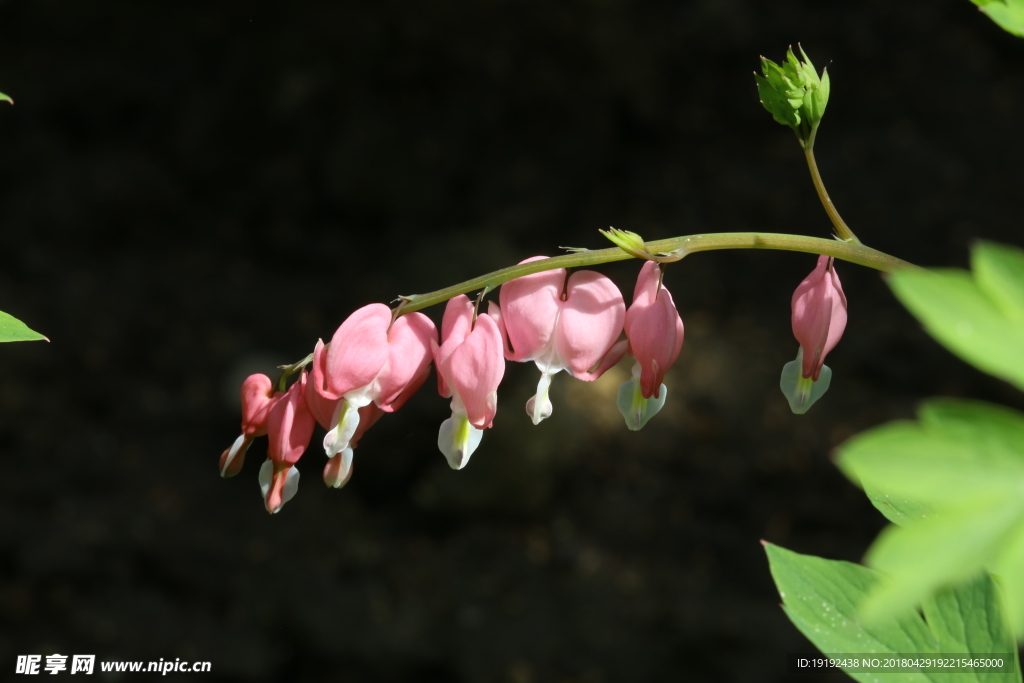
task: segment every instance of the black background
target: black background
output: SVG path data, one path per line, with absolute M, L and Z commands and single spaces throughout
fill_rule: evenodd
M 0 306 L 53 341 L 3 345 L 0 360 L 0 667 L 12 672 L 16 654 L 96 654 L 99 659 L 212 661 L 204 680 L 539 682 L 826 680 L 786 674 L 785 653 L 811 649 L 781 611 L 759 539 L 825 557 L 858 561 L 884 520 L 828 460 L 830 450 L 858 431 L 911 413 L 927 395 L 973 396 L 1024 407 L 1019 393 L 955 360 L 922 332 L 873 271 L 840 263 L 851 323 L 830 360 L 833 389 L 807 416 L 793 417 L 777 387 L 779 370 L 797 351 L 789 326 L 789 296 L 815 263 L 810 255 L 735 251 L 698 254 L 668 269 L 666 279 L 686 324 L 686 344 L 668 379 L 668 406 L 640 433 L 627 432 L 613 404 L 626 364 L 594 385 L 556 376 L 553 417 L 533 428 L 522 408 L 538 376 L 531 364 L 508 366 L 495 423 L 465 471 L 452 472 L 436 448 L 436 429 L 449 412 L 432 379 L 401 411 L 380 421 L 359 444 L 353 481 L 339 493 L 320 484 L 319 434 L 303 461 L 300 494 L 273 518 L 264 511 L 255 477 L 266 447 L 256 444 L 239 478 L 219 480 L 216 459 L 238 434 L 237 388 L 245 374 L 298 360 L 359 305 L 438 288 L 564 246 L 606 247 L 596 229 L 614 225 L 651 239 L 705 232 L 752 231 L 830 234 L 794 137 L 760 108 L 751 74 L 762 53 L 777 60 L 798 40 L 832 79 L 832 97 L 816 144 L 821 170 L 837 207 L 866 244 L 925 265 L 965 265 L 971 242 L 980 236 L 1020 244 L 1024 97 L 1024 42 L 1004 34 L 965 0 L 577 2 L 320 2 L 262 3 L 0 0 L 0 88 L 18 103 L 0 110 Z M 636 262 L 603 267 L 631 299 Z

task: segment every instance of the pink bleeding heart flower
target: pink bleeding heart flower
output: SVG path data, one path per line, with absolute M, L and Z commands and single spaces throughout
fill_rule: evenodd
M 834 259 L 824 255 L 820 255 L 815 270 L 796 287 L 792 300 L 792 330 L 803 351 L 802 366 L 802 377 L 818 380 L 827 354 L 835 347 L 844 332 L 847 321 L 847 301 L 834 266 Z
M 432 345 L 437 341 L 436 327 L 425 315 L 415 312 L 400 317 L 392 322 L 392 310 L 382 304 L 371 304 L 356 311 L 344 321 L 335 333 L 328 348 L 319 341 L 314 351 L 312 377 L 315 390 L 324 399 L 335 402 L 324 443 L 325 451 L 330 459 L 343 452 L 343 461 L 336 464 L 329 463 L 325 472 L 325 482 L 339 488 L 350 476 L 352 442 L 363 419 L 375 413 L 361 410 L 372 403 L 382 412 L 392 412 L 402 405 L 423 382 L 429 372 Z
M 305 400 L 307 375 L 304 371 L 284 395 L 279 397 L 270 409 L 267 422 L 268 446 L 268 458 L 261 467 L 259 474 L 260 485 L 268 513 L 276 513 L 296 494 L 299 478 L 298 470 L 293 467 L 308 447 L 315 425 L 315 419 Z
M 834 259 L 821 254 L 814 270 L 795 290 L 792 300 L 792 326 L 793 332 L 800 345 L 796 359 L 784 365 L 780 381 L 781 388 L 795 414 L 804 414 L 830 387 L 832 370 L 823 364 L 826 356 L 836 345 L 841 337 L 847 322 L 847 301 L 834 266 Z
M 452 469 L 460 469 L 465 466 L 482 439 L 482 430 L 492 426 L 497 406 L 497 389 L 504 372 L 503 342 L 497 323 L 488 314 L 480 314 L 474 319 L 474 304 L 463 294 L 448 301 L 442 322 L 442 345 L 434 344 L 434 358 L 438 373 L 438 389 L 442 397 L 451 397 L 452 417 L 443 422 L 439 432 L 438 445 Z
M 548 395 L 552 375 L 566 369 L 573 377 L 587 381 L 595 380 L 621 359 L 626 351 L 626 342 L 616 343 L 623 328 L 625 306 L 621 293 L 610 279 L 593 271 L 577 271 L 567 277 L 566 269 L 553 269 L 515 279 L 502 285 L 499 296 L 500 306 L 490 302 L 489 313 L 498 320 L 505 346 L 505 357 L 509 360 L 524 362 L 532 360 L 541 372 L 536 394 L 527 403 L 526 409 L 535 425 L 550 416 L 553 408 Z M 524 263 L 546 258 L 539 256 L 527 259 Z
M 241 434 L 235 441 L 230 448 L 225 450 L 220 457 L 219 465 L 221 477 L 231 477 L 237 475 L 243 466 L 245 455 L 254 438 L 266 435 L 268 415 L 276 397 L 284 394 L 280 392 L 275 394 L 272 381 L 265 374 L 252 374 L 244 381 L 241 388 L 241 399 L 242 415 Z
M 626 313 L 624 326 L 631 353 L 636 359 L 632 373 L 633 377 L 620 387 L 617 403 L 630 429 L 638 430 L 664 406 L 668 388 L 662 383 L 666 373 L 679 356 L 684 338 L 684 326 L 670 293 L 662 284 L 662 272 L 658 262 L 646 261 L 641 269 L 634 292 L 633 301 Z

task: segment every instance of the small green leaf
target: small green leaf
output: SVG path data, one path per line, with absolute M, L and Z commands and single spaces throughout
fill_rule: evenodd
M 988 575 L 981 575 L 971 583 L 950 591 L 942 591 L 924 604 L 924 618 L 914 610 L 900 617 L 888 617 L 866 626 L 858 617 L 858 606 L 880 581 L 879 574 L 860 565 L 799 554 L 765 542 L 772 575 L 783 601 L 783 609 L 794 624 L 818 649 L 827 654 L 1006 654 L 1012 658 L 1017 672 L 1016 649 L 1001 608 L 1004 603 L 997 586 Z M 862 682 L 937 683 L 941 681 L 1007 683 L 1020 680 L 1020 673 L 977 673 L 960 671 L 956 674 L 921 672 L 868 673 L 848 670 L 850 677 Z
M 928 332 L 955 354 L 984 371 L 1012 382 L 1024 390 L 1024 326 L 1009 318 L 1003 312 L 1009 299 L 1000 299 L 997 305 L 968 272 L 957 270 L 937 270 L 907 269 L 890 274 L 888 281 L 897 298 L 920 320 Z
M 620 230 L 612 227 L 607 230 L 599 230 L 605 237 L 623 250 L 632 255 L 640 258 L 644 258 L 649 255 L 642 237 L 635 233 L 630 231 Z
M 1 92 L 0 93 L 0 101 L 5 101 L 9 103 L 13 104 L 13 99 L 9 97 L 9 96 Z
M 27 327 L 23 322 L 6 313 L 0 312 L 0 342 L 42 340 L 50 341 L 47 337 L 36 332 Z

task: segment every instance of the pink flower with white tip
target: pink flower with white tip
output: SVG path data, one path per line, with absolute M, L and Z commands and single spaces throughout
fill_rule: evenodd
M 667 396 L 667 388 L 663 383 L 664 376 L 678 357 L 684 340 L 684 326 L 670 293 L 662 284 L 662 272 L 658 262 L 646 261 L 641 270 L 634 292 L 633 301 L 626 313 L 624 328 L 629 342 L 630 353 L 637 358 L 632 371 L 632 378 L 620 387 L 617 404 L 630 430 L 638 430 L 663 407 Z
M 351 444 L 362 419 L 361 409 L 373 403 L 383 412 L 393 412 L 422 384 L 429 372 L 432 344 L 436 344 L 437 331 L 430 319 L 420 313 L 411 313 L 392 320 L 392 310 L 383 304 L 371 304 L 357 310 L 345 320 L 335 333 L 329 346 L 325 348 L 322 341 L 316 345 L 313 362 L 313 380 L 316 393 L 330 401 L 337 401 L 324 442 L 325 453 L 331 458 L 350 449 L 345 457 L 351 459 Z M 339 486 L 347 479 L 348 466 L 329 466 L 324 475 L 330 485 Z
M 832 372 L 824 363 L 826 356 L 836 345 L 844 332 L 847 322 L 847 301 L 834 266 L 834 259 L 821 254 L 813 272 L 799 284 L 793 295 L 791 304 L 793 333 L 800 345 L 797 358 L 784 366 L 779 386 L 787 398 L 794 413 L 802 414 L 824 394 L 830 384 Z
M 492 426 L 497 406 L 497 389 L 504 372 L 503 342 L 497 323 L 486 313 L 474 317 L 475 305 L 464 295 L 460 295 L 448 301 L 442 322 L 442 343 L 439 347 L 434 343 L 434 358 L 438 373 L 438 389 L 442 397 L 451 397 L 452 417 L 444 421 L 439 431 L 438 445 L 452 469 L 460 469 L 464 467 L 482 439 L 482 430 Z
M 341 451 L 336 457 L 329 458 L 323 474 L 325 484 L 333 488 L 342 488 L 351 477 L 354 451 L 361 436 L 385 413 L 373 403 L 371 403 L 358 409 L 359 422 L 349 442 L 349 446 Z M 326 430 L 331 430 L 334 426 L 336 411 L 343 399 L 326 399 L 316 390 L 314 381 L 309 381 L 306 386 L 305 393 L 307 404 L 317 423 Z M 316 346 L 322 349 L 323 343 L 321 339 Z M 423 378 L 429 373 L 429 366 Z
M 532 360 L 541 372 L 536 394 L 527 403 L 526 410 L 535 425 L 550 416 L 553 410 L 548 394 L 552 376 L 565 369 L 574 377 L 587 381 L 595 380 L 625 355 L 626 342 L 616 343 L 623 328 L 625 306 L 621 293 L 610 279 L 593 271 L 577 271 L 568 276 L 564 268 L 541 272 L 515 279 L 502 285 L 499 297 L 500 307 L 491 302 L 489 312 L 497 319 L 505 342 L 505 357 L 509 360 L 524 362 Z M 545 258 L 540 256 L 527 259 L 523 263 Z
M 241 426 L 242 432 L 229 449 L 224 450 L 220 458 L 219 465 L 221 476 L 226 478 L 237 475 L 243 466 L 245 455 L 254 438 L 266 435 L 269 411 L 278 396 L 283 396 L 281 392 L 275 393 L 272 381 L 265 374 L 254 374 L 245 379 L 241 388 L 242 422 Z
M 315 427 L 315 420 L 307 404 L 305 397 L 307 375 L 304 371 L 298 380 L 294 382 L 287 392 L 276 400 L 270 409 L 267 421 L 268 447 L 268 458 L 260 468 L 259 481 L 267 510 L 274 515 L 296 494 L 300 473 L 293 467 L 307 449 Z

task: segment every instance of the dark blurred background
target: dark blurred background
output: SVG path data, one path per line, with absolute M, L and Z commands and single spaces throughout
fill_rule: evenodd
M 302 462 L 300 494 L 273 518 L 265 513 L 256 480 L 266 446 L 255 444 L 239 478 L 220 480 L 216 459 L 238 434 L 238 384 L 247 373 L 298 360 L 358 306 L 444 286 L 564 246 L 607 247 L 597 230 L 613 225 L 653 239 L 693 233 L 755 230 L 830 235 L 794 137 L 759 106 L 752 75 L 761 53 L 777 60 L 797 41 L 832 78 L 832 97 L 816 145 L 822 173 L 839 210 L 866 244 L 922 264 L 964 266 L 971 241 L 983 237 L 1022 244 L 1024 42 L 1003 33 L 966 0 L 820 1 L 322 2 L 265 3 L 0 0 L 0 88 L 17 102 L 0 110 L 0 307 L 52 339 L 0 347 L 0 667 L 10 675 L 17 654 L 96 654 L 99 659 L 211 661 L 205 681 L 487 682 L 742 681 L 846 680 L 787 675 L 784 654 L 812 649 L 781 611 L 759 539 L 827 557 L 858 562 L 884 520 L 830 462 L 829 451 L 859 430 L 905 416 L 927 395 L 974 396 L 1024 408 L 1019 393 L 950 357 L 895 303 L 877 272 L 839 264 L 851 315 L 845 336 L 828 361 L 835 373 L 831 391 L 807 416 L 792 416 L 778 387 L 779 372 L 798 350 L 789 328 L 790 294 L 816 261 L 808 255 L 741 251 L 698 254 L 668 269 L 666 279 L 686 324 L 686 344 L 668 379 L 668 406 L 639 434 L 627 431 L 613 404 L 626 364 L 591 386 L 562 374 L 554 379 L 554 416 L 533 428 L 522 408 L 538 377 L 532 364 L 508 366 L 494 426 L 465 470 L 453 473 L 436 447 L 437 428 L 450 412 L 432 380 L 401 411 L 380 421 L 360 443 L 352 482 L 340 492 L 321 485 L 320 433 Z M 638 263 L 604 267 L 630 300 Z

